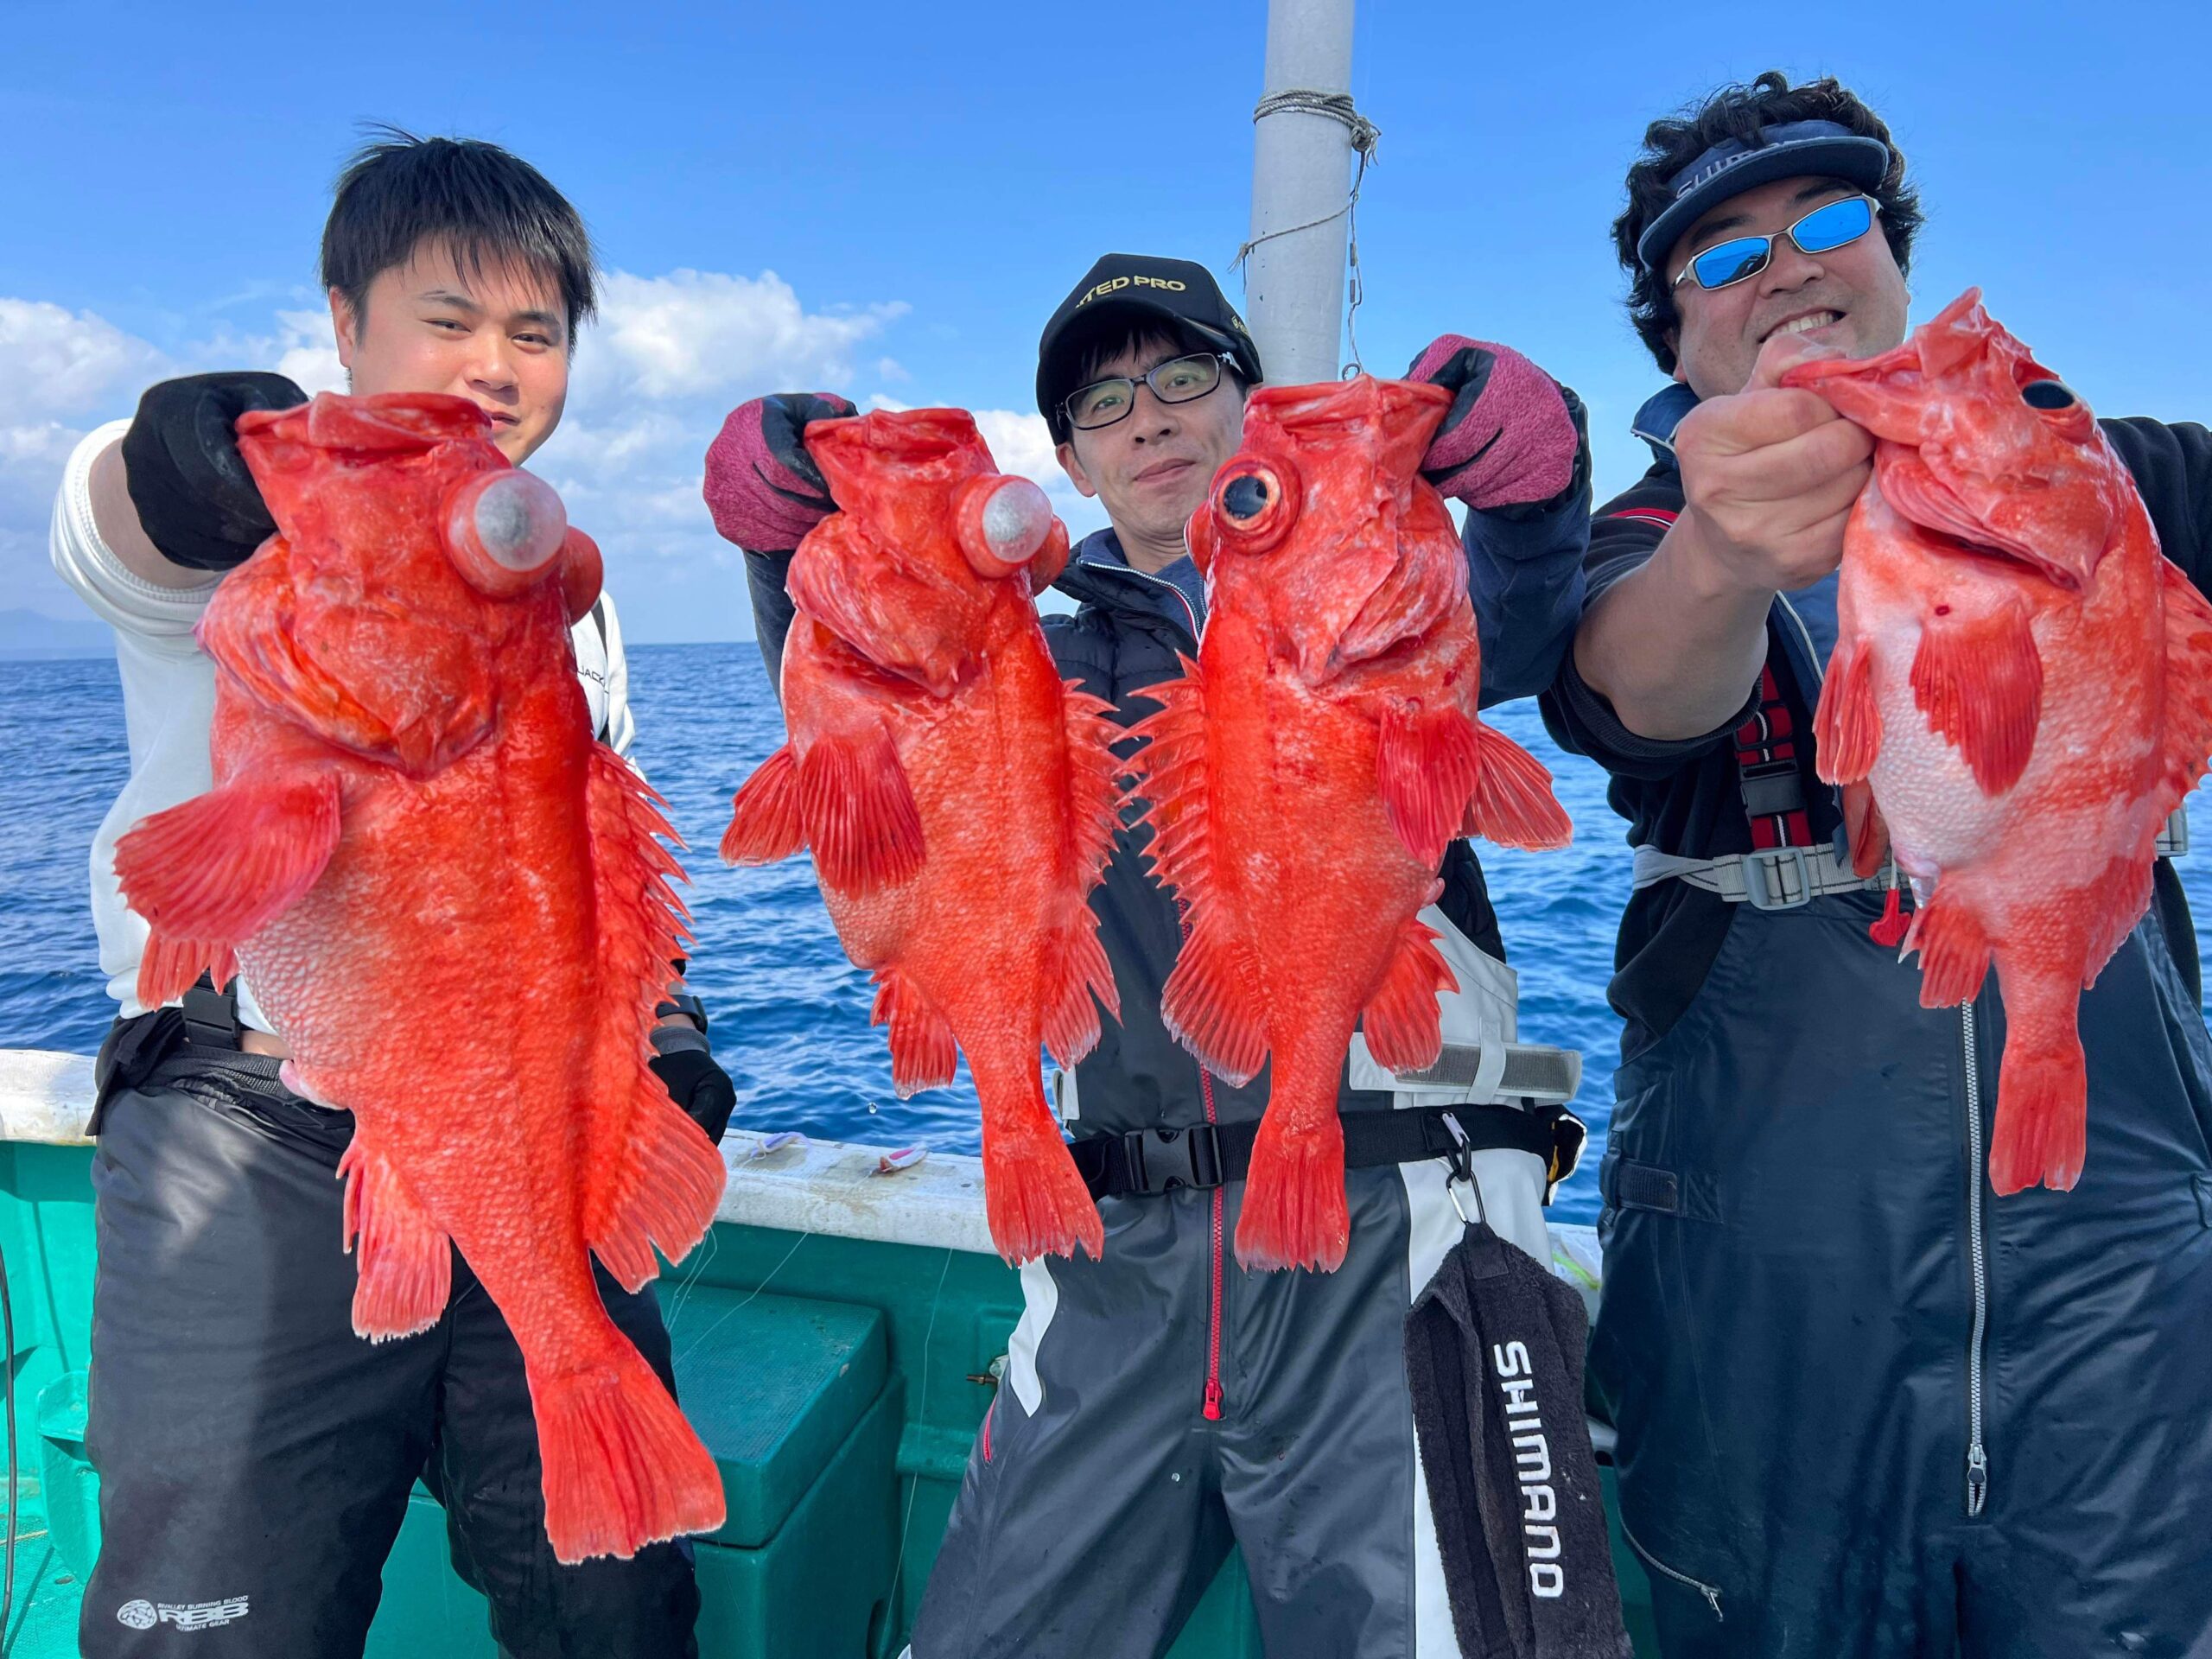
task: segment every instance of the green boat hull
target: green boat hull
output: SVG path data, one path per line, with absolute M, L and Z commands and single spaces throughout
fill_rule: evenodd
M 661 1279 L 686 1407 L 723 1466 L 732 1523 L 697 1546 L 702 1651 L 711 1659 L 798 1656 L 888 1659 L 902 1648 L 1021 1304 L 1016 1274 L 995 1257 L 968 1249 L 722 1222 L 691 1258 Z M 18 1508 L 15 1599 L 3 1640 L 7 1659 L 73 1655 L 84 1577 L 98 1548 L 97 1485 L 81 1443 L 94 1256 L 88 1147 L 0 1141 L 0 1235 L 13 1313 Z M 367 1649 L 373 1659 L 497 1659 L 482 1603 L 449 1569 L 442 1510 L 418 1490 L 384 1579 L 384 1601 Z M 1178 1659 L 1262 1655 L 1241 1563 L 1232 1555 L 1170 1651 Z M 1643 1575 L 1616 1533 L 1615 1553 L 1639 1654 L 1653 1654 Z

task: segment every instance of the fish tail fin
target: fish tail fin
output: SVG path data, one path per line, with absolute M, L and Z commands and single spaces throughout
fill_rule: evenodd
M 1922 968 L 1921 1004 L 1924 1008 L 1953 1007 L 1978 995 L 1991 967 L 1992 946 L 1980 920 L 1961 899 L 1948 899 L 1941 887 L 1915 912 L 1900 953 L 1919 950 Z
M 735 865 L 761 865 L 778 861 L 804 849 L 807 839 L 798 809 L 798 768 L 789 743 L 778 748 L 739 789 L 732 802 L 733 817 L 720 842 L 719 854 L 725 862 Z
M 341 1158 L 337 1173 L 346 1180 L 341 1236 L 344 1248 L 357 1255 L 358 1281 L 351 1311 L 356 1334 L 376 1343 L 415 1334 L 435 1325 L 450 1299 L 451 1250 L 449 1237 L 410 1194 L 386 1157 L 365 1147 L 358 1131 Z
M 2032 755 L 2040 718 L 2043 667 L 2026 607 L 2010 595 L 1994 607 L 1977 613 L 1954 609 L 1924 618 L 1910 680 L 1917 708 L 1927 716 L 1930 730 L 1954 743 L 1986 797 L 2003 794 L 2016 784 Z
M 1883 722 L 1874 689 L 1875 660 L 1872 648 L 1862 639 L 1839 644 L 1837 663 L 1827 676 L 1816 709 L 1814 730 L 1817 773 L 1824 782 L 1851 785 L 1866 779 L 1878 756 L 1883 741 Z
M 701 1128 L 677 1106 L 647 1063 L 652 1015 L 687 937 L 684 908 L 669 884 L 682 873 L 660 838 L 674 839 L 650 789 L 614 751 L 602 744 L 594 747 L 588 783 L 601 980 L 610 990 L 604 1001 L 588 1135 L 595 1184 L 585 1224 L 588 1242 L 610 1273 L 628 1290 L 638 1290 L 656 1271 L 655 1246 L 673 1262 L 689 1253 L 711 1224 L 727 1173 L 720 1155 Z
M 338 844 L 341 826 L 340 785 L 332 771 L 302 768 L 266 776 L 241 777 L 143 820 L 118 842 L 113 864 L 127 905 L 149 922 L 153 935 L 141 964 L 139 999 L 153 1007 L 181 993 L 204 968 L 234 969 L 230 952 L 291 907 L 315 884 Z
M 1006 1260 L 1017 1265 L 1050 1253 L 1073 1257 L 1078 1246 L 1096 1261 L 1103 1256 L 1103 1223 L 1044 1098 L 1033 1046 L 1016 1056 L 969 1056 L 982 1110 L 987 1219 L 994 1243 Z
M 2212 751 L 2212 605 L 2178 567 L 2162 558 L 2165 628 L 2166 731 L 2162 757 L 2165 764 L 2165 784 L 2173 798 L 2164 808 L 2167 813 L 2202 776 Z
M 1434 1064 L 1441 1047 L 1440 1011 L 1437 994 L 1458 990 L 1458 981 L 1434 943 L 1439 935 L 1416 916 L 1406 918 L 1382 980 L 1363 1010 L 1362 1024 L 1369 1051 L 1378 1064 L 1393 1071 L 1417 1071 Z
M 893 965 L 879 967 L 873 977 L 879 988 L 871 1015 L 871 1025 L 887 1025 L 895 1089 L 902 1100 L 920 1090 L 947 1085 L 955 1079 L 958 1045 L 950 1023 L 907 976 Z
M 892 734 L 879 718 L 871 718 L 850 730 L 817 734 L 796 759 L 796 809 L 823 883 L 837 893 L 856 897 L 909 880 L 921 870 L 926 849 L 918 807 Z
M 600 1554 L 628 1558 L 647 1544 L 682 1535 L 715 1531 L 724 1522 L 726 1510 L 718 1467 L 659 1379 L 635 1349 L 616 1333 L 610 1340 L 605 1363 L 541 1381 L 533 1374 L 531 1391 L 539 1433 L 546 1530 L 557 1560 L 569 1566 Z
M 1300 1078 L 1300 1067 L 1279 1065 L 1277 1079 L 1255 1142 L 1234 1245 L 1238 1262 L 1250 1271 L 1298 1267 L 1327 1273 L 1342 1265 L 1350 1241 L 1344 1169 L 1344 1136 L 1336 1099 L 1337 1070 Z
M 1573 823 L 1554 793 L 1551 774 L 1535 757 L 1499 730 L 1476 720 L 1472 725 L 1481 760 L 1475 787 L 1467 811 L 1464 833 L 1480 835 L 1499 845 L 1529 850 L 1552 850 L 1567 847 L 1573 840 Z
M 2056 1191 L 2071 1190 L 2080 1177 L 2086 1157 L 2086 1065 L 2077 1027 L 2077 985 L 2071 973 L 2031 976 L 2017 963 L 1999 963 L 2009 1016 L 1987 1173 L 1994 1192 L 2005 1196 L 2040 1184 Z

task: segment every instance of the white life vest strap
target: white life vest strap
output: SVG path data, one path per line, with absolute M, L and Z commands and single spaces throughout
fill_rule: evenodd
M 1900 884 L 1893 860 L 1870 876 L 1860 877 L 1833 847 L 1806 848 L 1778 847 L 1712 859 L 1695 859 L 1666 854 L 1653 845 L 1635 848 L 1632 887 L 1639 891 L 1666 880 L 1681 880 L 1732 903 L 1747 903 L 1761 910 L 1791 910 L 1827 894 L 1868 890 L 1880 891 Z M 2185 855 L 2190 847 L 2186 805 L 2177 807 L 2156 842 L 2156 855 L 2168 859 Z

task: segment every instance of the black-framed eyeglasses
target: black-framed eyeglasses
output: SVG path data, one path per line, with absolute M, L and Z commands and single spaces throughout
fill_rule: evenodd
M 1823 204 L 1776 234 L 1731 238 L 1694 254 L 1670 286 L 1675 288 L 1690 279 L 1707 290 L 1721 289 L 1756 276 L 1770 264 L 1777 237 L 1786 237 L 1802 253 L 1815 255 L 1843 247 L 1868 233 L 1879 213 L 1878 204 L 1870 197 L 1859 195 Z
M 1141 377 L 1119 376 L 1091 383 L 1068 395 L 1063 405 L 1072 428 L 1090 430 L 1109 426 L 1127 417 L 1134 408 L 1136 386 L 1141 383 L 1149 387 L 1156 398 L 1166 405 L 1189 402 L 1208 394 L 1220 384 L 1224 365 L 1231 360 L 1226 353 L 1194 353 L 1159 364 Z

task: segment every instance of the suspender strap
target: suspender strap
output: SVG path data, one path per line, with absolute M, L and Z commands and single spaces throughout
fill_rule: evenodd
M 1444 1119 L 1455 1118 L 1466 1136 L 1466 1150 L 1515 1149 L 1545 1160 L 1552 1185 L 1567 1177 L 1579 1157 L 1586 1130 L 1579 1120 L 1555 1108 L 1527 1109 L 1501 1103 L 1413 1109 L 1382 1109 L 1347 1113 L 1343 1117 L 1346 1168 L 1376 1167 L 1456 1157 L 1463 1149 Z M 1093 1198 L 1162 1193 L 1180 1187 L 1204 1190 L 1246 1179 L 1259 1124 L 1253 1122 L 1146 1129 L 1085 1137 L 1071 1143 L 1071 1154 Z
M 1758 707 L 1733 734 L 1741 793 L 1756 849 L 1810 846 L 1812 838 L 1802 788 L 1792 717 L 1770 664 L 1762 664 Z

